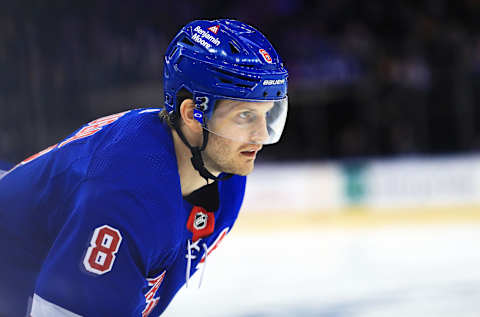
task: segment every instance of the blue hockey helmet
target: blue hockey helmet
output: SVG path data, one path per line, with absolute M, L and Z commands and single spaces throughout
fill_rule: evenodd
M 202 125 L 204 129 L 220 136 L 247 143 L 273 144 L 279 140 L 285 124 L 288 106 L 287 91 L 288 73 L 276 51 L 264 35 L 254 28 L 239 21 L 224 19 L 210 21 L 204 20 L 194 21 L 183 27 L 170 44 L 166 52 L 164 68 L 164 83 L 165 107 L 169 114 L 178 115 L 177 93 L 184 88 L 191 93 L 195 103 L 194 116 Z

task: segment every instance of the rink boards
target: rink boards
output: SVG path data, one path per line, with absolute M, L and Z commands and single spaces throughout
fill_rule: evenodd
M 480 205 L 472 205 L 468 206 L 434 207 L 404 208 L 370 208 L 354 207 L 329 211 L 318 211 L 312 210 L 291 212 L 287 210 L 272 211 L 242 210 L 236 225 L 237 230 L 242 231 L 264 231 L 287 230 L 291 231 L 329 227 L 349 227 L 353 228 L 358 227 L 373 227 L 389 225 L 410 225 L 421 224 L 428 225 L 474 223 L 480 223 Z

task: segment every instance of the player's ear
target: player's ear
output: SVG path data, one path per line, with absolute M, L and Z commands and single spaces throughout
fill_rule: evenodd
M 193 115 L 194 111 L 194 103 L 192 99 L 184 99 L 180 106 L 180 115 L 186 127 L 193 131 L 197 133 L 202 132 L 202 127 L 200 123 L 196 120 L 195 119 Z

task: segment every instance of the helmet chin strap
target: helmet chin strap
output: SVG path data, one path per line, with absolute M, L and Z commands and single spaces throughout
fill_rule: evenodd
M 228 179 L 234 175 L 226 173 L 222 176 L 218 177 L 214 175 L 204 166 L 204 162 L 201 153 L 206 148 L 208 141 L 209 132 L 206 128 L 206 123 L 204 123 L 203 129 L 203 139 L 201 147 L 195 147 L 191 146 L 181 130 L 179 124 L 179 118 L 177 117 L 175 121 L 174 127 L 177 133 L 180 137 L 183 142 L 190 150 L 192 154 L 191 161 L 193 166 L 206 181 L 208 185 L 208 180 L 210 179 L 214 181 L 220 180 L 224 180 Z

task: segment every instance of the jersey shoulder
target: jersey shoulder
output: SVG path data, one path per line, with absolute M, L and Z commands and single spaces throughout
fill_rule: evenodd
M 176 211 L 181 208 L 182 200 L 176 157 L 170 129 L 158 116 L 160 109 L 135 109 L 123 113 L 108 124 L 103 126 L 101 131 L 83 139 L 65 146 L 65 150 L 81 153 L 87 150 L 90 154 L 82 178 L 82 183 L 72 198 L 84 204 L 84 211 L 96 210 L 95 215 L 99 223 L 110 220 L 124 230 L 134 232 L 135 240 L 142 241 L 137 244 L 140 253 L 148 254 L 154 258 L 172 248 L 183 227 L 176 224 Z M 108 122 L 112 116 L 95 120 L 93 125 L 99 122 Z M 97 207 L 100 201 L 105 208 L 101 209 Z M 158 232 L 162 233 L 160 242 Z
M 165 240 L 177 236 L 181 230 L 181 225 L 175 226 L 177 212 L 182 206 L 182 198 L 176 157 L 170 128 L 162 122 L 158 115 L 160 109 L 137 109 L 129 112 L 123 117 L 102 136 L 101 145 L 97 147 L 91 158 L 85 178 L 99 182 L 119 199 L 135 199 L 141 204 L 145 220 L 145 228 L 149 227 L 153 230 L 165 232 Z M 168 228 L 163 224 L 171 224 Z
M 158 116 L 159 109 L 139 109 L 131 111 L 121 118 L 98 139 L 87 171 L 87 177 L 99 177 L 110 178 L 120 182 L 126 182 L 132 184 L 140 181 L 146 186 L 159 182 L 179 182 L 178 169 L 171 131 Z

